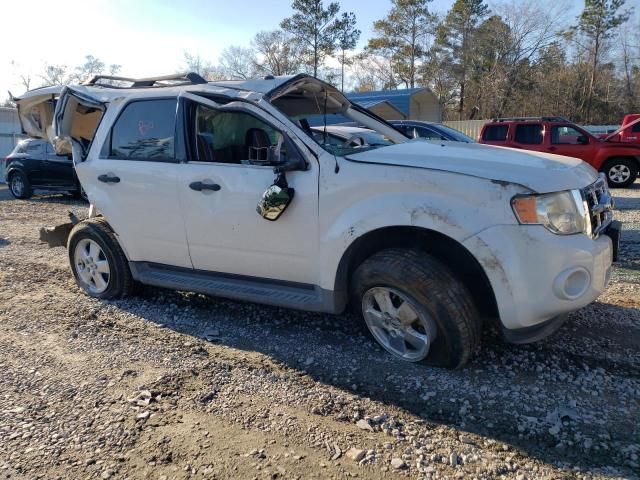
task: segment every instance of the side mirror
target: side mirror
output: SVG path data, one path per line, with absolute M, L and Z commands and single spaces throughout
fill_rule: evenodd
M 576 142 L 581 145 L 587 145 L 589 142 L 588 138 L 586 137 L 587 136 L 581 135 L 577 137 Z
M 295 192 L 293 188 L 288 187 L 284 173 L 281 173 L 276 180 L 263 194 L 257 206 L 256 212 L 263 218 L 270 221 L 275 221 L 282 215 L 291 202 Z

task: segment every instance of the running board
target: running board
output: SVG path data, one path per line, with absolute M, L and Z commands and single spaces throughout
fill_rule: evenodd
M 134 279 L 144 284 L 176 290 L 189 291 L 232 299 L 315 312 L 335 312 L 334 299 L 332 292 L 324 290 L 317 286 L 250 277 L 234 275 L 175 267 L 145 262 L 129 262 L 131 273 Z

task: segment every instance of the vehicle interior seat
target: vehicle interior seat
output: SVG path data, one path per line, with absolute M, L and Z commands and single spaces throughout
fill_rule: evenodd
M 247 130 L 245 137 L 245 144 L 247 148 L 248 156 L 248 160 L 260 163 L 266 163 L 270 160 L 269 155 L 271 144 L 268 134 L 263 129 L 257 128 L 251 128 Z

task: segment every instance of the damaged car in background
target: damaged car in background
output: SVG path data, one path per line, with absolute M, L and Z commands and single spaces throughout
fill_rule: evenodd
M 78 176 L 91 202 L 90 217 L 58 228 L 57 235 L 43 232 L 43 239 L 67 247 L 71 268 L 79 287 L 92 297 L 107 299 L 130 295 L 134 282 L 310 311 L 340 314 L 350 307 L 357 311 L 374 339 L 397 359 L 456 368 L 468 362 L 479 347 L 483 323 L 496 322 L 508 342 L 535 342 L 559 328 L 568 313 L 589 304 L 605 290 L 619 241 L 619 223 L 613 220 L 612 203 L 605 178 L 579 159 L 455 142 L 440 144 L 411 139 L 370 112 L 352 103 L 335 87 L 307 75 L 209 83 L 195 74 L 141 79 L 100 76 L 83 85 L 65 87 L 55 107 L 35 90 L 17 99 L 25 126 L 32 111 L 53 122 L 29 133 L 52 141 L 58 154 L 72 154 Z M 385 139 L 384 144 L 372 144 L 357 137 L 336 142 L 327 130 L 309 125 L 324 125 L 344 116 Z

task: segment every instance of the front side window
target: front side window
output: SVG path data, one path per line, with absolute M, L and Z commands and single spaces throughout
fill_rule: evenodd
M 279 162 L 284 149 L 282 134 L 266 123 L 253 115 L 244 112 L 230 111 L 220 111 L 198 104 L 195 108 L 195 124 L 193 130 L 193 151 L 198 161 L 209 162 L 238 164 L 271 165 Z
M 176 112 L 176 99 L 166 99 L 138 101 L 128 104 L 118 118 L 112 129 L 106 152 L 109 158 L 128 160 L 174 161 L 174 149 L 175 122 Z
M 517 143 L 526 144 L 542 144 L 543 140 L 543 124 L 521 124 L 517 125 L 514 139 Z
M 576 145 L 588 143 L 587 137 L 584 134 L 584 133 L 572 127 L 568 126 L 553 126 L 551 130 L 551 144 L 563 144 Z
M 508 125 L 490 125 L 485 128 L 482 138 L 486 141 L 505 141 L 507 136 L 508 130 Z
M 640 133 L 640 121 L 632 126 L 631 131 L 634 133 Z

